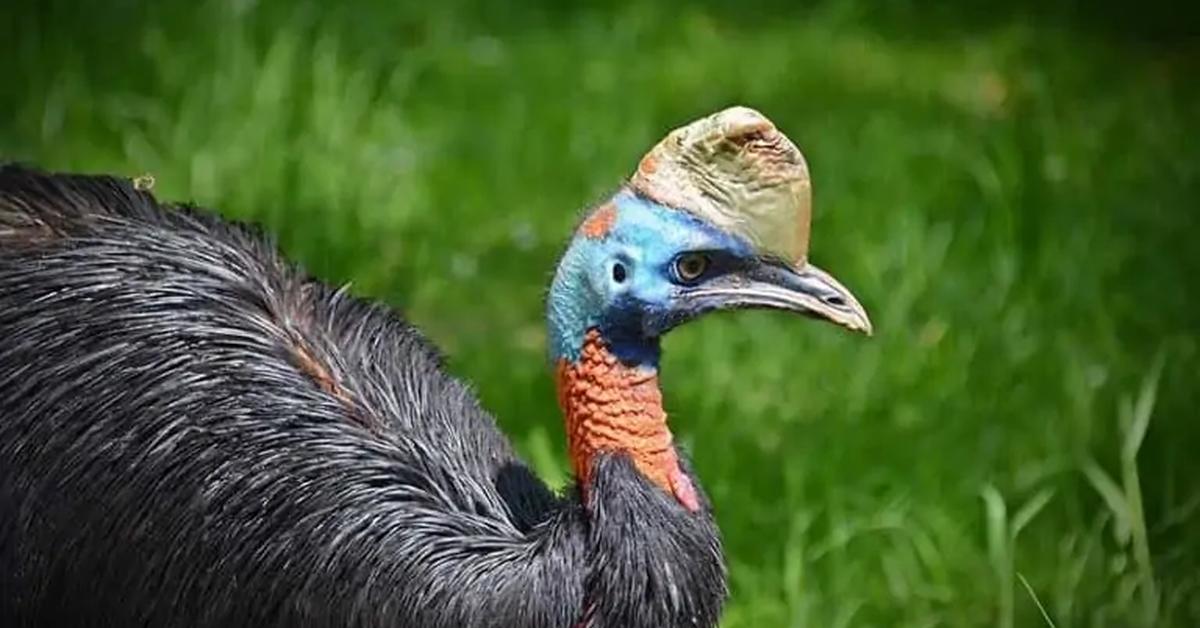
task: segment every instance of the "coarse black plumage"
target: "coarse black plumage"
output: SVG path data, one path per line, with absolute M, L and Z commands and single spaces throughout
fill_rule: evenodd
M 308 277 L 255 232 L 194 207 L 161 205 L 123 178 L 48 174 L 21 166 L 0 167 L 0 627 L 158 626 L 569 627 L 715 626 L 726 592 L 720 542 L 704 493 L 699 514 L 687 513 L 619 453 L 598 456 L 585 504 L 577 488 L 557 497 L 521 461 L 466 385 L 447 374 L 435 349 L 397 314 Z

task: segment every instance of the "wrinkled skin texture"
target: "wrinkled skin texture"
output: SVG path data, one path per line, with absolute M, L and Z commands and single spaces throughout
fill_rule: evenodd
M 436 350 L 393 311 L 332 289 L 289 264 L 262 237 L 195 208 L 164 208 L 125 181 L 106 177 L 51 176 L 12 166 L 0 169 L 0 625 L 15 627 L 150 626 L 263 626 L 560 627 L 636 627 L 715 626 L 726 593 L 720 548 L 708 500 L 698 490 L 699 512 L 693 513 L 643 475 L 625 453 L 593 455 L 584 503 L 579 486 L 557 497 L 522 462 L 464 384 L 445 373 Z M 692 475 L 686 459 L 677 452 L 683 474 Z
M 642 475 L 674 496 L 684 507 L 693 512 L 699 509 L 693 485 L 681 469 L 668 425 L 656 368 L 626 365 L 612 353 L 598 330 L 594 329 L 587 334 L 579 359 L 575 362 L 560 360 L 556 372 L 559 401 L 566 423 L 569 452 L 576 476 L 584 488 L 589 485 L 592 459 L 606 452 L 620 451 L 626 453 Z

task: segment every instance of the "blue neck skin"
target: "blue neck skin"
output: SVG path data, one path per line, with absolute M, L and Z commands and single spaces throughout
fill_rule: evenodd
M 548 351 L 552 364 L 564 359 L 572 363 L 578 360 L 587 330 L 596 328 L 617 357 L 627 364 L 656 369 L 660 358 L 660 337 L 647 335 L 645 321 L 648 317 L 663 315 L 673 311 L 678 286 L 672 282 L 670 268 L 677 254 L 694 250 L 724 250 L 749 254 L 748 244 L 710 226 L 686 212 L 662 206 L 623 189 L 610 200 L 617 214 L 607 232 L 600 236 L 578 232 L 560 262 L 547 299 Z M 624 271 L 623 281 L 614 278 L 614 264 L 620 264 Z

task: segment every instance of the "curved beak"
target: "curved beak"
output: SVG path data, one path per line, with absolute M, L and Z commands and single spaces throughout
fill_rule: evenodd
M 723 274 L 685 291 L 681 296 L 695 315 L 718 309 L 738 309 L 761 308 L 783 310 L 826 320 L 851 330 L 871 335 L 873 330 L 868 314 L 854 295 L 831 275 L 810 263 L 797 268 L 762 260 L 747 268 Z

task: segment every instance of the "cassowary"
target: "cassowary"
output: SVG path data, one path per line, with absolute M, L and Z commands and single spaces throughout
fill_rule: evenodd
M 464 384 L 445 372 L 436 349 L 395 313 L 308 277 L 255 232 L 192 206 L 163 205 L 122 178 L 53 174 L 16 166 L 0 168 L 0 626 L 100 626 L 625 627 L 715 626 L 727 593 L 722 550 L 709 501 L 671 437 L 658 384 L 660 337 L 678 325 L 715 310 L 761 307 L 803 313 L 869 333 L 869 317 L 847 289 L 806 261 L 810 193 L 807 167 L 797 148 L 757 111 L 734 107 L 674 131 L 652 150 L 616 194 L 587 213 L 561 260 L 547 299 L 548 344 L 576 480 L 561 496 L 535 478 Z

